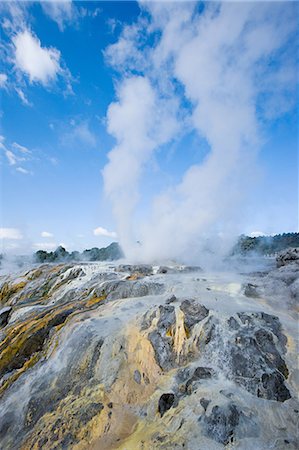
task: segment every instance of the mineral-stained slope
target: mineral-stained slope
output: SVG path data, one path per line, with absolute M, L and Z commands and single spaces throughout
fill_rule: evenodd
M 280 284 L 287 272 L 284 266 L 265 275 L 203 274 L 198 267 L 162 267 L 77 263 L 37 266 L 22 275 L 1 277 L 0 293 L 0 449 L 196 449 L 297 449 L 296 435 L 299 407 L 296 397 L 296 320 L 294 302 L 296 296 L 286 283 L 284 292 Z M 273 280 L 279 280 L 281 302 L 284 302 L 283 291 L 288 297 L 288 307 L 279 309 L 276 296 L 272 305 Z M 288 272 L 295 287 L 298 279 L 298 266 L 291 262 Z

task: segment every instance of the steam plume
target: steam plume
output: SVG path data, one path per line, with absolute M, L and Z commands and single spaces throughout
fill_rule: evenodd
M 137 23 L 126 27 L 118 41 L 106 50 L 107 60 L 123 75 L 117 91 L 118 100 L 109 107 L 107 118 L 108 130 L 116 139 L 116 144 L 109 154 L 109 161 L 103 172 L 106 193 L 112 202 L 121 244 L 127 256 L 149 260 L 182 257 L 187 254 L 191 255 L 195 246 L 200 250 L 203 237 L 240 230 L 235 224 L 241 224 L 242 211 L 240 205 L 253 179 L 255 158 L 261 144 L 264 123 L 275 111 L 278 116 L 293 107 L 290 94 L 296 84 L 296 67 L 291 55 L 286 52 L 286 46 L 294 36 L 296 28 L 294 4 L 256 3 L 207 3 L 201 12 L 196 4 L 166 3 L 142 3 L 143 14 Z M 177 185 L 170 186 L 152 200 L 152 210 L 147 221 L 134 229 L 134 213 L 140 201 L 139 186 L 143 171 L 152 156 L 161 146 L 182 135 L 184 130 L 195 132 L 209 144 L 209 152 L 203 160 L 188 168 Z M 153 47 L 141 38 L 144 34 L 149 42 L 157 42 Z M 142 248 L 136 249 L 135 240 L 142 241 Z

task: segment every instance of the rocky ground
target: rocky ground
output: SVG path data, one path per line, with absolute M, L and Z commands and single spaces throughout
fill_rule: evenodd
M 246 273 L 221 272 L 205 273 L 198 267 L 174 266 L 121 265 L 94 263 L 46 264 L 32 268 L 25 273 L 1 276 L 0 284 L 0 449 L 6 449 L 176 449 L 298 449 L 296 434 L 298 427 L 299 406 L 296 395 L 298 385 L 297 352 L 297 303 L 299 292 L 299 266 L 297 258 L 289 255 L 278 259 L 278 266 L 266 271 Z

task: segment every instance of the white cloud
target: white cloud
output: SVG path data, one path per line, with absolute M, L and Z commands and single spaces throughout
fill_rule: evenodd
M 6 149 L 5 154 L 8 160 L 10 166 L 11 165 L 15 165 L 17 163 L 18 159 L 16 155 L 11 151 Z
M 52 165 L 56 166 L 56 164 L 57 166 L 59 162 L 57 158 L 53 157 L 49 157 L 48 159 Z
M 9 33 L 14 33 L 18 30 L 23 29 L 28 18 L 28 7 L 25 2 L 5 1 L 7 2 L 1 2 L 1 12 L 3 12 L 3 20 L 0 22 L 4 30 Z
M 98 227 L 92 231 L 95 236 L 100 236 L 113 238 L 117 238 L 117 236 L 116 232 L 110 231 L 102 227 Z
M 76 8 L 71 0 L 50 0 L 41 2 L 41 5 L 44 12 L 46 14 L 53 20 L 56 22 L 61 32 L 65 29 L 65 24 L 71 24 L 72 22 L 76 22 L 78 15 Z
M 95 135 L 91 131 L 87 122 L 83 122 L 78 125 L 74 127 L 73 131 L 74 135 L 74 137 L 80 139 L 82 142 L 87 144 L 91 146 L 95 146 L 96 144 L 96 139 Z
M 46 48 L 41 46 L 41 41 L 27 29 L 20 32 L 12 38 L 15 48 L 15 64 L 16 68 L 27 74 L 31 83 L 34 82 L 38 82 L 44 85 L 48 85 L 52 81 L 56 81 L 57 75 L 63 73 L 60 64 L 60 52 L 54 48 Z
M 17 171 L 20 173 L 27 175 L 32 175 L 32 172 L 22 167 L 17 167 L 16 170 Z
M 7 159 L 10 166 L 16 166 L 17 164 L 26 162 L 32 159 L 31 155 L 32 153 L 28 148 L 15 142 L 11 146 L 16 151 L 12 151 L 4 144 L 5 140 L 4 136 L 0 136 L 0 149 L 2 149 Z M 19 167 L 15 167 L 15 170 L 23 174 L 31 174 L 33 172 L 23 167 L 17 166 Z
M 5 153 L 7 150 L 7 148 L 4 143 L 5 141 L 5 137 L 2 135 L 0 135 L 0 147 Z
M 16 240 L 20 240 L 24 237 L 23 236 L 20 230 L 16 228 L 0 228 L 0 239 L 7 239 Z
M 7 82 L 8 78 L 6 74 L 2 73 L 0 73 L 0 88 L 2 88 L 6 87 Z
M 32 106 L 32 104 L 27 98 L 25 94 L 21 88 L 15 87 L 15 91 L 16 91 L 23 104 L 26 106 Z
M 51 233 L 46 231 L 42 231 L 41 233 L 41 237 L 46 238 L 51 238 L 55 236 Z
M 21 153 L 28 154 L 28 155 L 32 153 L 28 148 L 15 142 L 12 144 L 12 148 L 13 147 L 17 150 L 21 152 Z
M 79 143 L 84 144 L 90 147 L 96 147 L 97 141 L 95 134 L 91 130 L 88 121 L 84 121 L 78 122 L 74 119 L 70 119 L 70 126 L 68 130 L 62 136 L 61 140 L 64 145 L 70 146 L 77 145 L 79 141 Z
M 12 43 L 1 47 L 2 58 L 8 67 L 13 64 L 15 70 L 9 72 L 11 77 L 7 81 L 7 75 L 3 73 L 0 74 L 0 87 L 7 87 L 15 90 L 24 105 L 28 106 L 32 106 L 25 93 L 26 79 L 31 83 L 39 83 L 48 88 L 59 80 L 63 82 L 58 87 L 63 90 L 64 95 L 73 94 L 72 87 L 72 76 L 65 64 L 58 49 L 53 47 L 43 47 L 39 39 L 30 28 L 30 12 L 31 6 L 26 2 L 2 2 L 1 9 L 3 13 L 3 20 L 1 20 L 2 29 Z M 61 1 L 48 6 L 50 8 L 58 8 L 63 9 Z M 68 16 L 64 10 L 64 17 L 68 20 Z

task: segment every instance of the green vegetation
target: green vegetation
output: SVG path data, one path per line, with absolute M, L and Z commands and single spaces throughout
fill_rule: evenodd
M 34 258 L 35 262 L 42 263 L 60 262 L 81 261 L 83 260 L 88 261 L 97 261 L 116 260 L 121 258 L 124 256 L 122 251 L 118 243 L 114 242 L 109 245 L 108 247 L 99 249 L 95 247 L 95 248 L 84 250 L 81 254 L 77 251 L 73 251 L 72 253 L 67 252 L 61 245 L 53 252 L 47 252 L 43 250 L 40 250 L 35 253 Z
M 241 254 L 246 255 L 255 253 L 259 255 L 270 255 L 275 254 L 288 248 L 292 248 L 299 247 L 299 233 L 286 233 L 272 236 L 249 237 L 244 235 L 240 236 L 239 240 L 233 249 L 233 255 Z

